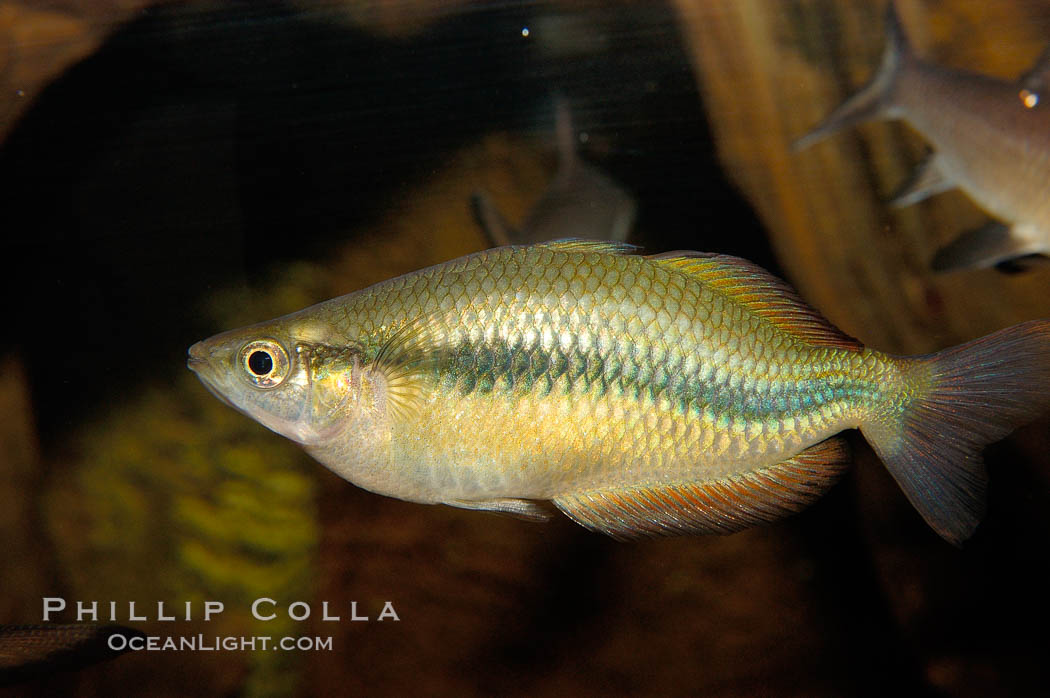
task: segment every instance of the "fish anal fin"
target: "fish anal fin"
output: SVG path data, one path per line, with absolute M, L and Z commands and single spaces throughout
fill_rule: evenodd
M 542 522 L 549 521 L 553 513 L 543 503 L 530 500 L 511 498 L 496 498 L 485 500 L 453 500 L 445 503 L 455 507 L 473 510 L 490 511 L 529 521 Z
M 781 330 L 809 344 L 859 351 L 863 348 L 859 342 L 835 327 L 818 312 L 805 303 L 788 284 L 751 262 L 733 256 L 682 251 L 676 251 L 653 255 L 648 258 L 694 277 L 713 290 L 726 296 L 743 305 Z
M 936 153 L 930 153 L 920 165 L 915 172 L 893 196 L 890 202 L 891 207 L 902 208 L 917 203 L 929 197 L 948 191 L 956 186 L 954 182 L 945 173 L 940 159 Z
M 834 436 L 780 463 L 736 476 L 698 483 L 677 483 L 594 490 L 557 497 L 552 501 L 560 510 L 584 527 L 624 541 L 644 537 L 736 532 L 761 523 L 776 520 L 805 508 L 830 488 L 849 464 L 850 455 L 844 439 Z
M 1050 257 L 1037 253 L 1035 254 L 1028 254 L 1001 262 L 995 265 L 996 270 L 1004 274 L 1010 275 L 1015 274 L 1023 274 L 1038 266 L 1043 266 L 1050 262 Z
M 1021 226 L 1009 226 L 1001 222 L 993 221 L 981 227 L 965 232 L 937 252 L 931 262 L 931 269 L 942 272 L 964 269 L 993 267 L 1004 262 L 1030 255 L 1050 252 L 1050 241 L 1045 233 Z

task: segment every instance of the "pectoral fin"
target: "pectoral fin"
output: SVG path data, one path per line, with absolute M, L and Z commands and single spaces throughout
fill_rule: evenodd
M 906 207 L 930 197 L 951 189 L 957 185 L 945 174 L 936 153 L 930 153 L 908 181 L 896 192 L 890 201 L 890 205 L 896 208 Z
M 407 419 L 417 414 L 429 391 L 424 376 L 432 370 L 440 354 L 434 350 L 443 340 L 443 332 L 440 325 L 431 318 L 421 316 L 394 329 L 379 348 L 369 367 L 370 371 L 381 376 L 386 387 L 382 394 L 387 408 L 397 419 Z
M 622 540 L 643 537 L 712 533 L 727 534 L 780 518 L 803 509 L 829 489 L 849 463 L 849 451 L 843 439 L 835 437 L 816 445 L 781 463 L 737 476 L 709 481 L 664 484 L 594 490 L 557 497 L 553 501 L 556 506 L 582 526 Z
M 1048 249 L 1047 241 L 1041 241 L 1026 233 L 1031 231 L 1011 227 L 999 222 L 991 222 L 986 225 L 965 233 L 938 251 L 931 262 L 931 268 L 936 271 L 950 271 L 971 268 L 988 268 L 1021 257 L 1033 254 L 1046 253 Z

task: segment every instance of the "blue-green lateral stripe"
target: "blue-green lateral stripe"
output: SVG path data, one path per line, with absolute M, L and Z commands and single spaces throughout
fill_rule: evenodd
M 510 395 L 545 397 L 552 393 L 603 396 L 609 393 L 653 404 L 664 401 L 681 413 L 701 414 L 705 411 L 764 421 L 806 413 L 832 403 L 858 404 L 871 400 L 878 391 L 876 383 L 836 375 L 787 381 L 779 380 L 760 392 L 722 382 L 702 382 L 682 372 L 683 358 L 655 364 L 643 350 L 602 357 L 597 350 L 581 351 L 574 349 L 567 354 L 559 348 L 548 350 L 538 347 L 525 350 L 522 344 L 464 342 L 447 350 L 432 364 L 435 377 L 445 389 L 458 391 L 461 395 L 498 393 Z

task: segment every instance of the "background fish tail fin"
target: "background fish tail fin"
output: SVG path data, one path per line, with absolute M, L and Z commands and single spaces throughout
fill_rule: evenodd
M 906 386 L 895 407 L 874 416 L 860 428 L 920 514 L 939 535 L 957 545 L 972 535 L 985 511 L 986 474 L 980 450 L 1050 408 L 1050 321 L 1040 320 L 1018 325 L 936 354 L 902 360 Z
M 812 130 L 794 142 L 792 147 L 796 151 L 802 150 L 845 128 L 878 118 L 893 106 L 893 92 L 902 69 L 912 56 L 912 52 L 892 2 L 888 6 L 886 18 L 886 44 L 879 68 L 867 84 L 845 101 Z

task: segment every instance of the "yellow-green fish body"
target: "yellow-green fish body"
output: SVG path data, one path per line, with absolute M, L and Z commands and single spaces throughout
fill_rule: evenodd
M 862 347 L 803 304 L 786 285 L 747 262 L 726 256 L 680 253 L 643 257 L 612 243 L 561 241 L 530 246 L 493 249 L 403 276 L 269 322 L 216 336 L 191 348 L 190 364 L 212 391 L 273 430 L 299 441 L 314 457 L 351 482 L 378 493 L 413 501 L 540 515 L 532 500 L 549 500 L 585 526 L 623 538 L 642 533 L 732 531 L 797 510 L 827 490 L 849 459 L 835 433 L 860 426 L 899 480 L 906 479 L 893 465 L 905 459 L 908 421 L 939 379 L 931 360 L 893 357 Z M 938 531 L 953 541 L 966 537 L 979 520 L 983 481 L 970 476 L 980 461 L 959 464 L 967 478 L 959 491 L 954 470 L 923 482 L 918 493 L 905 489 Z M 1045 385 L 1050 379 L 1046 324 L 1014 330 L 1039 366 L 1026 359 L 1019 368 Z M 980 445 L 1003 434 L 1020 416 L 997 402 L 998 412 L 973 440 Z M 1016 386 L 1025 405 L 1040 401 L 1034 390 Z

